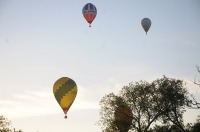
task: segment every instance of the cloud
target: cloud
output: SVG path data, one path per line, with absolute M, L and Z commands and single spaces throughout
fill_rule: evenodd
M 17 117 L 15 118 L 22 117 L 37 116 L 44 115 L 60 113 L 62 113 L 62 110 L 56 100 L 53 94 L 54 93 L 52 93 L 48 91 L 25 91 L 21 93 L 16 93 L 12 95 L 12 98 L 8 99 L 7 98 L 3 99 L 0 100 L 0 112 L 3 116 L 4 115 L 9 118 L 10 117 Z M 77 97 L 71 108 L 74 108 L 71 110 L 91 109 L 98 109 L 98 105 L 97 105 L 95 100 L 89 100 L 91 99 L 86 97 L 88 97 L 88 95 L 84 93 L 87 93 L 87 89 L 86 88 L 80 87 L 80 89 Z
M 13 95 L 12 99 L 8 100 L 1 100 L 0 102 L 1 106 L 0 107 L 0 111 L 3 115 L 7 115 L 7 117 L 16 117 L 33 116 L 47 114 L 56 113 L 56 108 L 52 107 L 56 104 L 54 103 L 52 97 L 54 96 L 49 94 L 51 93 L 47 92 L 39 92 L 28 91 L 21 93 L 17 93 Z

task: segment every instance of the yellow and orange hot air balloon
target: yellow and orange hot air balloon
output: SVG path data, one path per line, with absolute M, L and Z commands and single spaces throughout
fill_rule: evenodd
M 64 112 L 65 116 L 66 119 L 67 117 L 67 113 L 68 111 L 75 99 L 77 94 L 77 86 L 75 82 L 71 79 L 67 77 L 63 77 L 59 79 L 54 83 L 53 90 L 54 95 L 58 103 Z

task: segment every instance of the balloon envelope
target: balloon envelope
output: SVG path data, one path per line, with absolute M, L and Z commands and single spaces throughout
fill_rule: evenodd
M 95 6 L 91 3 L 88 3 L 83 7 L 82 12 L 82 13 L 84 17 L 89 24 L 89 25 L 91 28 L 91 24 L 95 18 L 97 14 L 97 10 Z
M 116 108 L 114 114 L 115 120 L 121 120 L 127 122 L 131 122 L 133 117 L 133 114 L 131 109 L 127 106 L 120 106 Z
M 148 18 L 143 18 L 141 22 L 141 24 L 146 33 L 146 35 L 148 31 L 151 26 L 151 20 Z
M 66 115 L 68 111 L 75 99 L 77 94 L 77 86 L 75 82 L 71 79 L 67 77 L 63 77 L 59 79 L 54 83 L 53 90 L 54 95 L 58 103 L 64 112 L 65 114 Z
M 128 106 L 119 106 L 115 109 L 114 116 L 114 123 L 119 130 L 123 132 L 128 132 L 129 129 L 132 123 L 133 118 L 133 114 L 131 110 Z

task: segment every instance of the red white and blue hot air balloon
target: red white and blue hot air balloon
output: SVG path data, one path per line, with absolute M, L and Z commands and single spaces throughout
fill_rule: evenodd
M 89 27 L 91 27 L 91 24 L 95 18 L 97 14 L 97 10 L 95 6 L 91 3 L 88 3 L 83 7 L 82 12 L 82 13 L 84 17 L 89 24 Z

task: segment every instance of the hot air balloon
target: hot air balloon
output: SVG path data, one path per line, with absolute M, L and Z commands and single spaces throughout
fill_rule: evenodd
M 131 107 L 125 106 L 121 105 L 123 106 L 119 106 L 115 109 L 114 116 L 114 123 L 119 130 L 123 132 L 127 132 L 129 129 L 132 123 L 133 118 L 133 114 L 130 108 Z
M 71 79 L 67 77 L 63 77 L 59 79 L 54 83 L 53 88 L 53 93 L 58 103 L 64 112 L 65 116 L 66 119 L 67 117 L 67 113 L 68 111 L 75 99 L 77 94 L 77 86 L 75 82 Z
M 82 13 L 84 17 L 89 24 L 89 27 L 91 27 L 91 24 L 95 18 L 97 14 L 97 10 L 95 6 L 93 5 L 94 4 L 88 3 L 83 7 L 82 12 Z
M 147 35 L 147 33 L 151 25 L 151 20 L 148 18 L 143 18 L 141 22 L 141 24 Z

